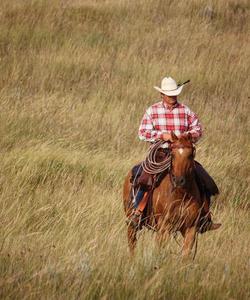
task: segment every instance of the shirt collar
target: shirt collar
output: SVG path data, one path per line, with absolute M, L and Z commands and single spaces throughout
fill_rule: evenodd
M 170 110 L 174 110 L 172 109 L 179 107 L 180 103 L 179 104 L 178 100 L 174 106 L 169 106 L 163 101 L 162 100 L 162 105 L 166 108 Z

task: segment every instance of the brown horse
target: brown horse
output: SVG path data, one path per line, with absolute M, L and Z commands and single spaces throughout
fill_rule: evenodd
M 202 222 L 201 221 L 205 215 L 203 208 L 206 202 L 199 190 L 195 176 L 195 164 L 194 157 L 196 152 L 191 140 L 191 135 L 183 136 L 179 138 L 174 134 L 172 134 L 171 153 L 171 169 L 162 181 L 160 185 L 154 190 L 152 200 L 152 213 L 147 223 L 157 232 L 157 237 L 160 244 L 172 233 L 181 232 L 184 239 L 182 250 L 183 256 L 188 256 L 191 251 Z M 131 173 L 130 171 L 125 180 L 123 194 L 125 212 L 128 217 L 132 211 L 132 203 L 130 195 L 131 185 L 130 181 Z M 133 254 L 136 245 L 138 229 L 134 228 L 131 224 L 128 224 L 128 241 L 130 250 Z

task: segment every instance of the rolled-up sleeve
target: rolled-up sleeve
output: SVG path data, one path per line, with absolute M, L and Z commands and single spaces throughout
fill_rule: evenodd
M 163 132 L 158 130 L 155 130 L 153 122 L 151 116 L 151 112 L 149 107 L 144 115 L 141 121 L 141 123 L 139 127 L 138 135 L 140 140 L 149 142 L 153 142 L 158 139 L 161 139 L 163 134 Z
M 189 127 L 187 133 L 190 133 L 192 135 L 192 139 L 195 144 L 201 137 L 202 135 L 202 127 L 200 122 L 196 114 L 190 110 L 188 112 L 188 123 Z

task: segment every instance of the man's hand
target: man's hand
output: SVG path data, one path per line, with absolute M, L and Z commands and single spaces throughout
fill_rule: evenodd
M 167 133 L 163 133 L 162 139 L 165 141 L 169 141 L 172 142 L 172 139 L 171 134 Z

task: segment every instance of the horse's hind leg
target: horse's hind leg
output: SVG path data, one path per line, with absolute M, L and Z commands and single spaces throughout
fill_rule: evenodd
M 182 250 L 182 255 L 183 257 L 187 257 L 189 256 L 191 252 L 195 241 L 196 235 L 196 228 L 194 225 L 193 227 L 187 228 L 184 234 L 184 242 Z
M 136 247 L 137 237 L 137 229 L 132 226 L 129 225 L 128 228 L 127 233 L 128 243 L 131 256 L 132 255 L 134 255 L 135 247 Z

